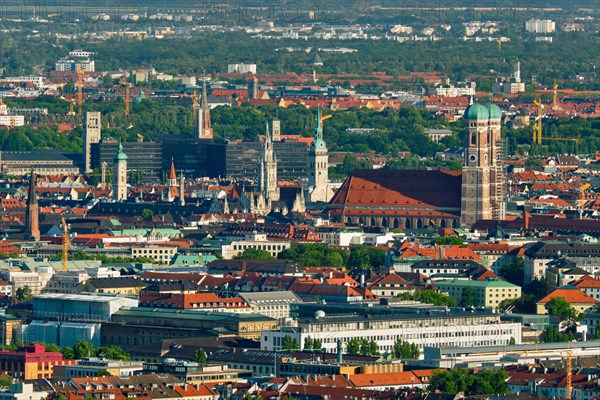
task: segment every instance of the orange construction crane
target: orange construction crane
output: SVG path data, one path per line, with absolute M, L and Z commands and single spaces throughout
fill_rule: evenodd
M 565 399 L 570 400 L 572 397 L 572 359 L 571 342 L 568 342 L 568 348 L 566 364 L 566 388 Z
M 83 70 L 79 69 L 78 71 L 77 69 L 77 76 L 78 90 L 77 95 L 78 111 L 78 115 L 81 117 L 83 114 Z
M 132 101 L 132 99 L 130 97 L 130 84 L 127 84 L 125 88 L 125 96 L 124 100 L 125 106 L 125 115 L 128 116 L 129 116 L 130 112 L 130 104 Z
M 62 220 L 63 229 L 62 248 L 62 266 L 63 272 L 68 272 L 68 255 L 70 244 L 68 228 L 68 226 L 64 217 L 63 215 Z

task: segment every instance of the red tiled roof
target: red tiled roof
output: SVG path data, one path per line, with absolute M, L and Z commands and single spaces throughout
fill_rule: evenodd
M 569 303 L 574 304 L 595 304 L 599 302 L 593 298 L 577 288 L 558 288 L 548 295 L 540 300 L 538 303 L 547 304 L 552 298 L 562 297 L 566 299 Z

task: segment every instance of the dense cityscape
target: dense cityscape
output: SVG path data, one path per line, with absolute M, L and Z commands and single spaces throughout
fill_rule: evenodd
M 486 0 L 468 3 L 341 0 L 337 2 L 291 1 L 91 3 L 25 2 L 0 5 L 0 400 L 186 399 L 190 400 L 509 399 L 600 399 L 600 81 L 597 70 L 600 51 L 600 6 L 583 0 L 494 3 Z

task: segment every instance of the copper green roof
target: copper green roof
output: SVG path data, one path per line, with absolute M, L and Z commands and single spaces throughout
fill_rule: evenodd
M 501 119 L 502 117 L 502 111 L 496 104 L 490 103 L 485 105 L 488 110 L 490 119 Z
M 487 107 L 483 105 L 475 103 L 471 105 L 465 110 L 464 117 L 465 119 L 478 121 L 479 120 L 489 120 L 490 114 Z

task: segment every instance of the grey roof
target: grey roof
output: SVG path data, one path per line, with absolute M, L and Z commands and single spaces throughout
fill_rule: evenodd
M 117 278 L 90 278 L 87 283 L 98 289 L 111 288 L 137 287 L 147 287 L 149 284 L 139 279 L 131 277 L 121 277 Z
M 239 296 L 244 300 L 250 305 L 256 304 L 258 305 L 262 303 L 274 303 L 278 302 L 295 303 L 299 303 L 303 301 L 294 293 L 290 291 L 274 291 L 272 292 L 259 292 L 239 293 Z
M 36 161 L 40 160 L 47 161 L 61 161 L 67 164 L 72 164 L 73 160 L 78 157 L 81 158 L 81 154 L 73 154 L 55 151 L 1 151 L 1 157 L 3 161 Z

